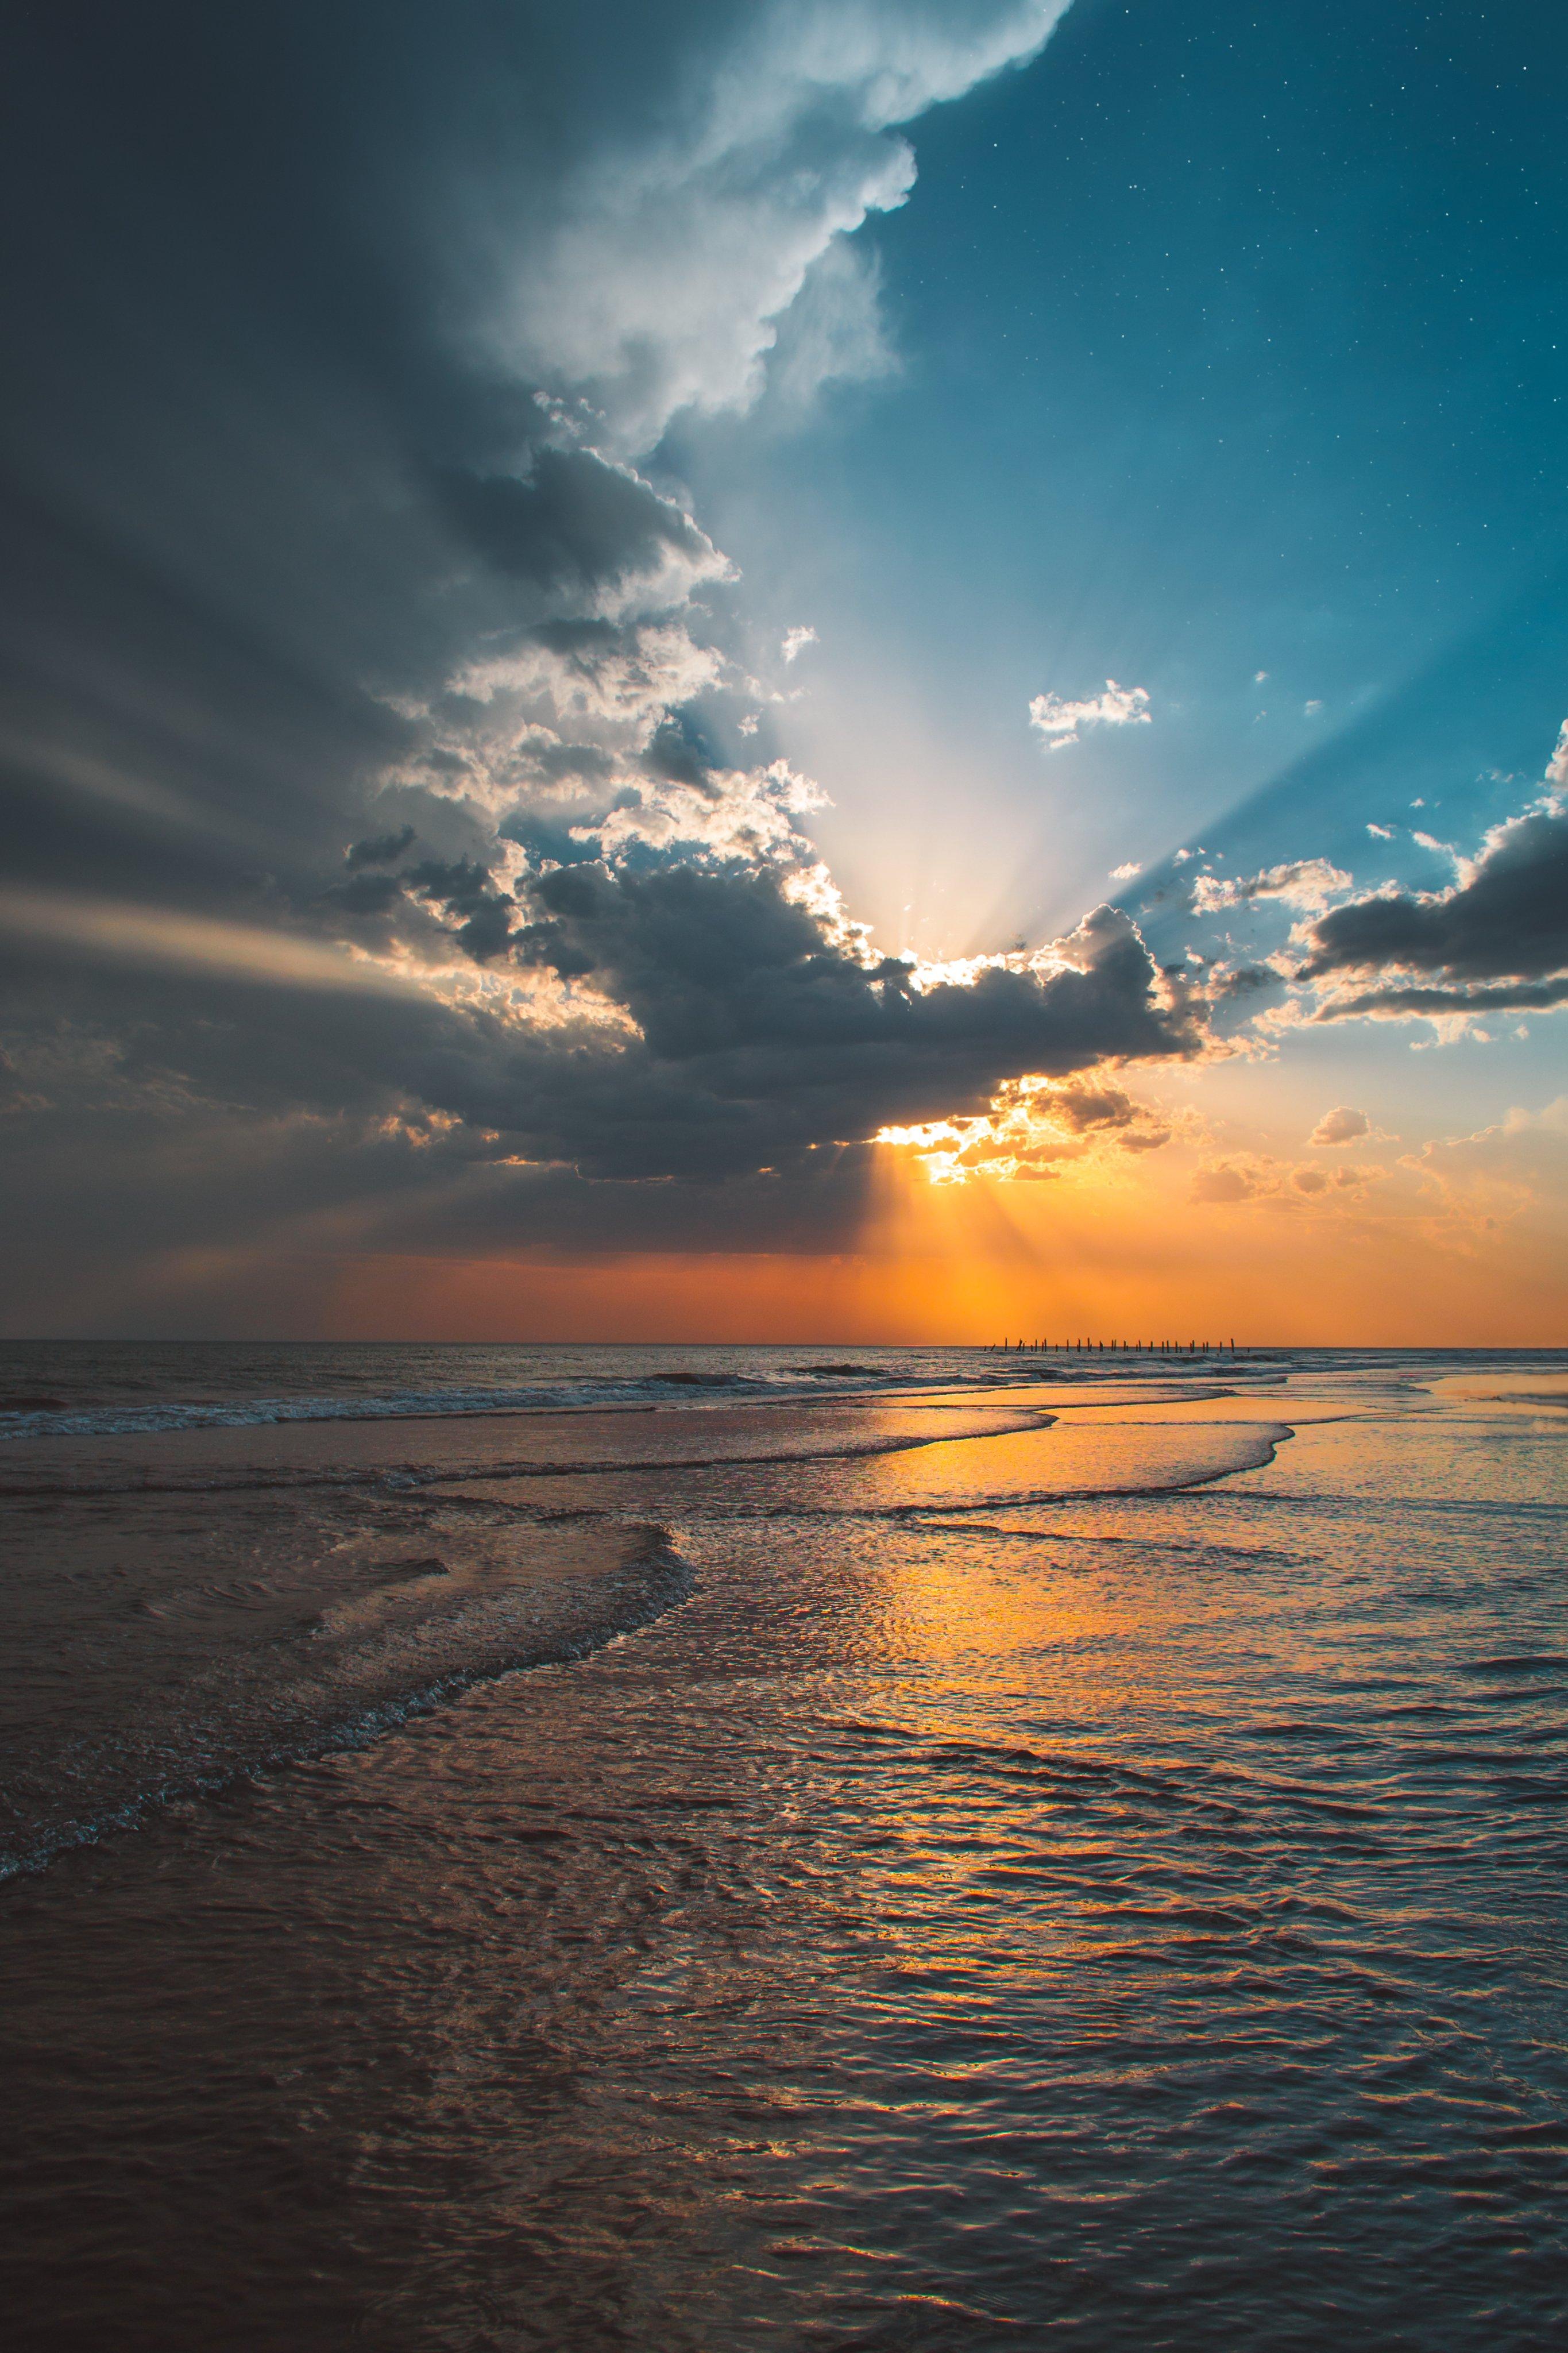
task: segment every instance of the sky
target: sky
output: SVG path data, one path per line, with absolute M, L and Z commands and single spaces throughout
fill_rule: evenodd
M 1354 7 L 1283 0 L 709 0 L 568 12 L 521 0 L 121 9 L 64 3 L 18 15 L 7 41 L 0 497 L 9 557 L 0 608 L 0 1328 L 15 1335 L 923 1340 L 1090 1336 L 1530 1345 L 1563 1341 L 1568 1307 L 1568 29 L 1539 5 Z

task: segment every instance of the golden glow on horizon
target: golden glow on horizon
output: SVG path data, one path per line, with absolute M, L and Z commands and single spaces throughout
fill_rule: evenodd
M 652 1251 L 571 1256 L 499 1250 L 466 1257 L 390 1250 L 341 1211 L 333 1222 L 282 1220 L 245 1250 L 205 1248 L 173 1251 L 110 1286 L 100 1273 L 59 1306 L 61 1327 L 207 1331 L 283 1337 L 815 1344 L 847 1350 L 864 1345 L 986 1344 L 1007 1338 L 1236 1337 L 1240 1343 L 1561 1345 L 1568 1321 L 1568 1237 L 1542 1212 L 1508 1220 L 1440 1213 L 1411 1177 L 1388 1203 L 1280 1198 L 1231 1204 L 1192 1201 L 1193 1154 L 1177 1143 L 1166 1151 L 1076 1164 L 1054 1181 L 1003 1182 L 979 1168 L 963 1184 L 931 1185 L 918 1155 L 900 1146 L 876 1152 L 858 1233 L 841 1253 Z

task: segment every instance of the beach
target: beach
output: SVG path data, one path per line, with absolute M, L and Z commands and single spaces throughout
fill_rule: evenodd
M 7 1528 L 5 2002 L 7 2302 L 27 2347 L 986 2348 L 1056 2338 L 1094 2347 L 1553 2346 L 1564 2323 L 1563 1559 L 1568 1371 L 1563 1356 L 1300 1352 L 1162 1368 L 952 1352 L 744 1351 L 535 1351 L 530 1365 L 339 1362 L 161 1362 L 138 1393 L 87 1348 L 5 1373 L 18 1410 L 0 1451 Z

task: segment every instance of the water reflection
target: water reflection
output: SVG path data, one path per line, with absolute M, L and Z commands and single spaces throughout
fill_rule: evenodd
M 1552 2345 L 1564 2319 L 1563 1801 L 1568 1654 L 1560 1631 L 1564 1447 L 1525 1404 L 1506 1420 L 1384 1385 L 1365 1419 L 1268 1422 L 1082 1419 L 866 1461 L 626 1472 L 528 1485 L 572 1510 L 659 1506 L 697 1579 L 680 1606 L 590 1657 L 485 1687 L 378 1746 L 238 1789 L 10 1891 L 12 2190 L 28 2215 L 15 2306 L 37 2344 L 273 2347 L 986 2348 L 1075 2332 L 1100 2353 L 1142 2348 Z

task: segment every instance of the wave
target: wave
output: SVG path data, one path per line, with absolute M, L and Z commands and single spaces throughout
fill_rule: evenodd
M 631 1471 L 668 1472 L 862 1459 L 912 1451 L 941 1443 L 1047 1429 L 1057 1418 L 1042 1408 L 920 1406 L 911 1402 L 907 1411 L 952 1416 L 952 1419 L 916 1430 L 875 1430 L 820 1433 L 817 1442 L 763 1446 L 721 1442 L 694 1449 L 684 1417 L 670 1417 L 683 1443 L 674 1451 L 639 1446 L 614 1453 L 538 1453 L 525 1458 L 498 1451 L 467 1462 L 446 1457 L 418 1464 L 384 1459 L 200 1464 L 145 1457 L 121 1461 L 103 1473 L 52 1463 L 48 1475 L 37 1475 L 24 1457 L 21 1476 L 0 1471 L 0 1497 L 37 1499 L 117 1495 L 196 1494 L 367 1487 L 405 1493 L 485 1482 L 605 1477 Z
M 668 1528 L 656 1524 L 587 1530 L 528 1530 L 512 1579 L 432 1554 L 378 1566 L 353 1590 L 322 1597 L 320 1607 L 261 1629 L 231 1613 L 226 1643 L 214 1646 L 199 1676 L 158 1685 L 132 1669 L 100 1697 L 96 1715 L 73 1715 L 58 1744 L 31 1742 L 25 1771 L 9 1775 L 8 1825 L 0 1842 L 0 1881 L 42 1869 L 66 1851 L 92 1844 L 183 1799 L 213 1795 L 259 1774 L 367 1746 L 398 1726 L 438 1710 L 479 1684 L 537 1667 L 576 1661 L 642 1628 L 686 1598 L 694 1578 Z M 160 1606 L 130 1604 L 131 1610 L 164 1623 L 181 1614 L 176 1595 Z M 539 1578 L 541 1546 L 566 1547 Z M 210 1638 L 215 1590 L 201 1592 Z
M 469 1418 L 589 1409 L 636 1410 L 669 1404 L 763 1403 L 1040 1388 L 1115 1392 L 1131 1385 L 1195 1397 L 1217 1380 L 1253 1388 L 1285 1379 L 1288 1363 L 1263 1352 L 1238 1359 L 1041 1351 L 999 1352 L 973 1347 L 873 1348 L 845 1356 L 791 1347 L 623 1347 L 611 1345 L 132 1344 L 0 1344 L 0 1440 L 98 1438 L 319 1423 Z
M 0 1439 L 123 1436 L 308 1423 L 464 1418 L 585 1409 L 644 1409 L 699 1394 L 710 1401 L 815 1401 L 828 1394 L 897 1395 L 940 1388 L 981 1390 L 1022 1385 L 1021 1375 L 988 1372 L 933 1378 L 929 1369 L 901 1373 L 853 1364 L 834 1363 L 774 1372 L 739 1373 L 679 1369 L 637 1376 L 464 1388 L 391 1389 L 376 1395 L 314 1395 L 207 1400 L 165 1398 L 143 1404 L 123 1400 L 87 1405 L 47 1395 L 0 1396 Z

